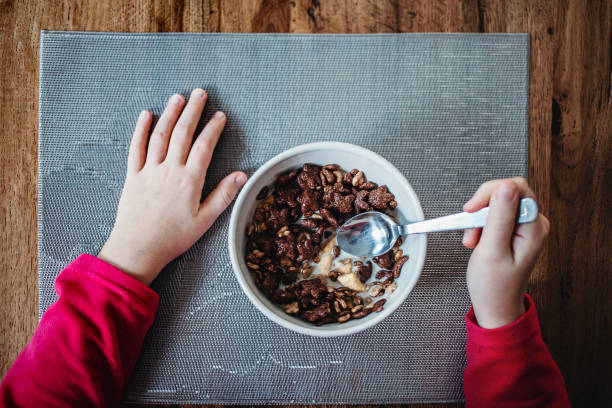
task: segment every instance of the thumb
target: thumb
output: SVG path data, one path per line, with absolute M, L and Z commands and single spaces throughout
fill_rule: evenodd
M 199 211 L 199 216 L 205 227 L 204 231 L 206 231 L 231 203 L 240 189 L 245 183 L 247 180 L 247 176 L 242 172 L 234 172 L 222 179 L 215 189 L 207 196 L 200 206 Z
M 504 252 L 510 249 L 511 241 L 517 218 L 518 204 L 519 199 L 518 194 L 518 186 L 513 182 L 509 180 L 501 183 L 492 196 L 490 200 L 489 211 L 485 227 L 483 229 L 481 241 L 492 253 Z

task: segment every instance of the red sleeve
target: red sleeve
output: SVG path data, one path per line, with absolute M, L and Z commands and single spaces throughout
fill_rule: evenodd
M 534 303 L 527 294 L 525 298 L 526 313 L 513 323 L 497 329 L 484 329 L 478 326 L 473 309 L 466 314 L 467 338 L 467 365 L 464 375 L 464 392 L 467 407 L 570 407 L 566 389 L 562 375 L 543 341 Z
M 152 323 L 158 302 L 158 296 L 153 290 L 125 273 L 90 255 L 81 255 L 61 272 L 55 283 L 55 288 L 60 298 L 44 314 L 30 342 L 17 358 L 0 385 L 0 405 L 5 406 L 33 407 L 118 406 L 125 385 L 132 373 L 146 333 Z

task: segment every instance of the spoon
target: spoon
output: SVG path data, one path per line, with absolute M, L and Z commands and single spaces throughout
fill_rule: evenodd
M 490 207 L 486 207 L 473 213 L 464 212 L 405 225 L 399 225 L 390 217 L 380 212 L 370 211 L 359 214 L 346 221 L 337 231 L 337 243 L 341 249 L 352 255 L 366 257 L 371 257 L 384 254 L 392 248 L 399 236 L 410 234 L 434 232 L 484 227 Z M 538 214 L 538 207 L 536 201 L 531 198 L 525 198 L 520 201 L 520 205 L 517 223 L 521 224 L 534 221 Z

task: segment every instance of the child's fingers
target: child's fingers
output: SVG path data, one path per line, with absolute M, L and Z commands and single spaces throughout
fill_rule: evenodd
M 224 178 L 210 194 L 206 198 L 200 206 L 199 215 L 204 225 L 204 231 L 206 231 L 218 217 L 231 203 L 240 189 L 247 180 L 247 176 L 242 172 L 234 172 Z
M 517 185 L 513 181 L 505 180 L 500 184 L 491 197 L 486 224 L 483 230 L 480 244 L 485 245 L 490 253 L 503 253 L 511 248 L 511 240 L 516 223 L 519 197 Z
M 464 246 L 470 249 L 473 249 L 478 243 L 480 239 L 482 231 L 482 228 L 478 228 L 474 229 L 468 229 L 464 231 L 464 234 L 462 242 Z
M 127 166 L 128 172 L 137 172 L 143 168 L 146 158 L 146 147 L 150 128 L 152 120 L 151 112 L 145 110 L 141 112 L 138 118 L 129 149 Z
M 192 142 L 194 133 L 203 111 L 207 97 L 205 90 L 197 88 L 192 91 L 190 98 L 175 126 L 169 143 L 168 152 L 165 158 L 184 165 Z
M 214 149 L 218 141 L 226 122 L 226 117 L 224 113 L 219 111 L 215 113 L 211 119 L 206 125 L 194 143 L 188 156 L 186 166 L 192 171 L 203 179 L 205 178 L 206 172 L 210 163 Z
M 522 176 L 509 179 L 501 179 L 488 181 L 482 184 L 470 200 L 463 205 L 463 210 L 467 212 L 474 212 L 486 207 L 489 203 L 490 198 L 493 193 L 500 185 L 502 183 L 509 180 L 515 183 L 518 188 L 520 197 L 522 198 L 529 197 L 535 197 L 526 180 Z
M 170 99 L 164 111 L 160 117 L 152 133 L 149 143 L 146 163 L 159 163 L 164 160 L 168 147 L 168 143 L 170 136 L 183 107 L 185 100 L 183 96 L 179 94 L 175 94 Z
M 520 224 L 516 227 L 515 232 L 516 237 L 513 242 L 513 248 L 515 261 L 520 262 L 525 262 L 530 263 L 534 261 L 547 238 L 550 230 L 550 223 L 548 219 L 540 213 L 535 221 L 530 223 Z

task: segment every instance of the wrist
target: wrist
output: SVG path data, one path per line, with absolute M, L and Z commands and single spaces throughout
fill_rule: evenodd
M 140 281 L 146 285 L 149 285 L 161 271 L 161 267 L 157 267 L 154 262 L 148 261 L 148 257 L 138 251 L 130 250 L 128 246 L 117 242 L 109 238 L 96 257 L 109 264 Z
M 524 295 L 523 293 L 519 299 L 501 303 L 489 304 L 478 304 L 474 302 L 473 305 L 474 313 L 478 324 L 481 328 L 488 329 L 493 329 L 505 326 L 512 323 L 520 318 L 526 311 L 524 299 Z

